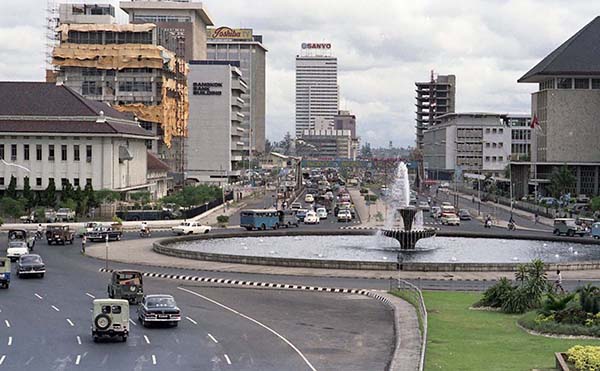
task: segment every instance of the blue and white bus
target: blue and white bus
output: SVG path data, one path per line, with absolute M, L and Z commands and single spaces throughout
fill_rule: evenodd
M 264 230 L 271 228 L 276 229 L 279 227 L 279 214 L 277 210 L 273 209 L 267 209 L 265 210 L 242 210 L 240 216 L 240 226 L 249 230 L 257 229 Z

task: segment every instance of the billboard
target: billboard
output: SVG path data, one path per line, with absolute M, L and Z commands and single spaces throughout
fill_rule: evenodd
M 331 43 L 302 43 L 301 46 L 302 49 L 331 49 Z
M 224 26 L 216 28 L 207 28 L 207 39 L 237 40 L 252 40 L 252 29 L 233 29 L 229 27 Z

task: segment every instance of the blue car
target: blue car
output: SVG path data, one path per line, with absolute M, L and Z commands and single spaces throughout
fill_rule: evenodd
M 600 237 L 600 222 L 599 222 L 592 224 L 591 235 L 592 237 L 596 239 L 599 239 Z

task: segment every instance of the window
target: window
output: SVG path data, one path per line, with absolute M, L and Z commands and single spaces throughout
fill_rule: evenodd
M 86 186 L 88 185 L 92 185 L 92 178 L 86 178 Z
M 574 81 L 574 88 L 577 89 L 589 89 L 589 79 L 585 78 L 586 79 L 580 78 L 575 78 Z
M 571 89 L 572 87 L 572 79 L 570 78 L 557 78 L 557 88 L 560 89 Z
M 17 159 L 17 145 L 15 144 L 11 144 L 11 161 L 16 161 Z
M 497 144 L 495 143 L 493 143 L 492 147 L 495 148 L 497 147 Z
M 78 178 L 74 178 L 74 179 L 73 183 L 74 187 L 79 187 L 80 185 L 80 179 Z
M 592 79 L 591 82 L 591 88 L 596 90 L 599 89 L 600 89 L 600 79 Z
M 92 160 L 92 146 L 90 145 L 86 145 L 86 162 L 91 162 Z
M 102 95 L 102 86 L 100 86 L 100 81 L 98 84 L 94 81 L 84 81 L 82 84 L 82 95 Z
M 4 144 L 0 144 L 0 159 L 4 159 L 5 158 L 4 153 Z
M 486 148 L 490 148 L 491 144 L 489 142 L 487 143 L 486 144 Z
M 79 145 L 74 145 L 73 148 L 74 161 L 80 161 L 80 150 Z
M 48 160 L 50 161 L 54 161 L 55 158 L 54 145 L 49 145 L 48 148 L 49 151 L 48 156 Z
M 499 142 L 498 145 L 499 148 L 503 148 L 503 142 Z
M 4 186 L 5 184 L 5 179 L 4 177 L 0 177 L 0 186 Z
M 36 178 L 36 185 L 37 187 L 41 187 L 42 185 L 42 178 L 38 178 L 40 177 Z
M 499 156 L 498 159 L 498 161 L 503 161 L 503 156 Z
M 65 189 L 66 186 L 69 182 L 67 178 L 61 178 L 61 189 Z
M 486 156 L 485 159 L 486 162 L 489 162 L 490 160 L 490 156 Z
M 503 128 L 499 128 L 498 131 L 499 134 L 502 134 L 503 132 Z
M 36 145 L 36 159 L 37 161 L 41 161 L 42 159 L 42 145 Z
M 494 156 L 492 158 L 492 162 L 496 162 L 497 158 L 498 157 Z
M 490 133 L 490 128 L 486 128 L 486 133 Z
M 61 145 L 61 161 L 67 161 L 67 145 Z
M 29 146 L 29 144 L 24 144 L 23 148 L 24 154 L 24 159 L 25 161 L 29 161 L 30 157 Z
M 497 133 L 497 129 L 495 128 L 493 128 L 492 131 L 493 134 L 496 134 Z

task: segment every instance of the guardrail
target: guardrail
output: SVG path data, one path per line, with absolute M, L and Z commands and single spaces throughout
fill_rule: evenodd
M 415 307 L 419 320 L 419 328 L 421 332 L 421 343 L 419 367 L 418 370 L 423 371 L 425 364 L 425 358 L 427 342 L 428 322 L 427 311 L 421 290 L 416 286 L 406 281 L 397 278 L 397 288 L 400 292 L 403 298 Z

